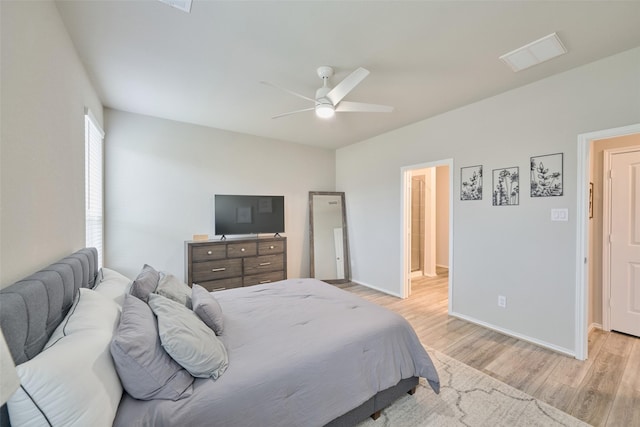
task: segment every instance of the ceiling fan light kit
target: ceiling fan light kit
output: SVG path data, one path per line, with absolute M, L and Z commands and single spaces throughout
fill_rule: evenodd
M 315 111 L 317 116 L 324 119 L 330 118 L 334 116 L 335 114 L 335 108 L 330 102 L 326 103 L 324 102 L 318 102 L 315 107 Z
M 303 99 L 314 102 L 315 107 L 302 109 L 280 114 L 272 117 L 277 118 L 315 109 L 316 116 L 325 119 L 333 117 L 336 112 L 393 112 L 393 107 L 384 105 L 372 104 L 357 102 L 342 101 L 344 97 L 369 75 L 369 71 L 361 67 L 354 71 L 337 85 L 333 88 L 328 87 L 328 79 L 334 75 L 334 71 L 332 67 L 326 66 L 322 66 L 317 69 L 317 73 L 323 82 L 323 86 L 316 90 L 315 99 L 312 99 L 306 96 L 293 91 L 268 82 L 260 82 L 276 88 Z

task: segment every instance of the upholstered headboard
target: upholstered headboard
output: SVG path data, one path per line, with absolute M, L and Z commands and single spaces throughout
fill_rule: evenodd
M 31 359 L 41 352 L 54 330 L 60 323 L 72 305 L 75 295 L 80 287 L 93 287 L 98 273 L 97 249 L 93 248 L 84 248 L 1 290 L 0 291 L 0 325 L 16 365 Z M 8 414 L 5 404 L 0 413 L 0 427 L 9 426 Z

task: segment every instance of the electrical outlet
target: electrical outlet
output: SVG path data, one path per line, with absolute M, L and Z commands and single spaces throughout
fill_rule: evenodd
M 498 298 L 498 306 L 502 308 L 506 308 L 506 297 L 501 295 L 499 295 Z

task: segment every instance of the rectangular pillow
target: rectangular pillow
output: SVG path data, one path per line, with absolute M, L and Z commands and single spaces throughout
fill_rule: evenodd
M 149 305 L 157 317 L 159 334 L 162 345 L 169 355 L 195 377 L 210 378 L 217 379 L 226 369 L 228 365 L 228 358 L 226 350 L 223 344 L 209 327 L 203 323 L 193 311 L 176 302 L 157 294 L 150 294 L 149 299 Z
M 148 301 L 149 294 L 156 290 L 159 280 L 159 272 L 149 265 L 145 264 L 143 268 L 131 285 L 130 294 L 146 302 Z
M 149 306 L 139 299 L 131 295 L 126 295 L 118 328 L 112 341 L 110 348 L 116 368 L 124 388 L 132 397 L 142 400 L 161 399 L 178 400 L 191 395 L 192 389 L 193 377 L 167 354 L 160 342 L 156 317 Z
M 132 284 L 132 280 L 118 272 L 108 268 L 104 267 L 100 269 L 99 280 L 94 288 L 94 290 L 111 299 L 122 308 L 124 300 L 124 295 L 128 293 Z
M 161 295 L 177 302 L 189 308 L 192 308 L 191 294 L 192 292 L 191 288 L 172 274 L 163 272 L 160 272 L 160 278 L 155 293 Z
M 122 388 L 109 349 L 114 327 L 119 317 L 119 308 L 113 301 L 90 289 L 81 288 L 74 306 L 47 344 L 46 349 L 32 359 L 16 367 L 22 385 L 8 401 L 8 406 L 11 424 L 15 426 L 68 426 L 73 427 L 96 426 L 111 426 L 122 395 Z
M 54 331 L 48 341 L 44 348 L 47 349 L 64 336 L 79 332 L 96 333 L 102 333 L 106 334 L 111 338 L 119 322 L 120 310 L 119 306 L 112 300 L 94 290 L 86 288 L 80 288 L 75 300 L 71 308 L 63 320 Z
M 216 298 L 211 293 L 201 286 L 193 283 L 192 290 L 192 298 L 193 310 L 203 322 L 213 330 L 217 336 L 222 334 L 224 325 L 222 309 Z

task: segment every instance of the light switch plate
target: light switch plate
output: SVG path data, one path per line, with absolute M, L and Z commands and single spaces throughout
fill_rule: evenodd
M 568 209 L 566 208 L 553 208 L 555 209 L 551 209 L 551 221 L 568 221 Z

